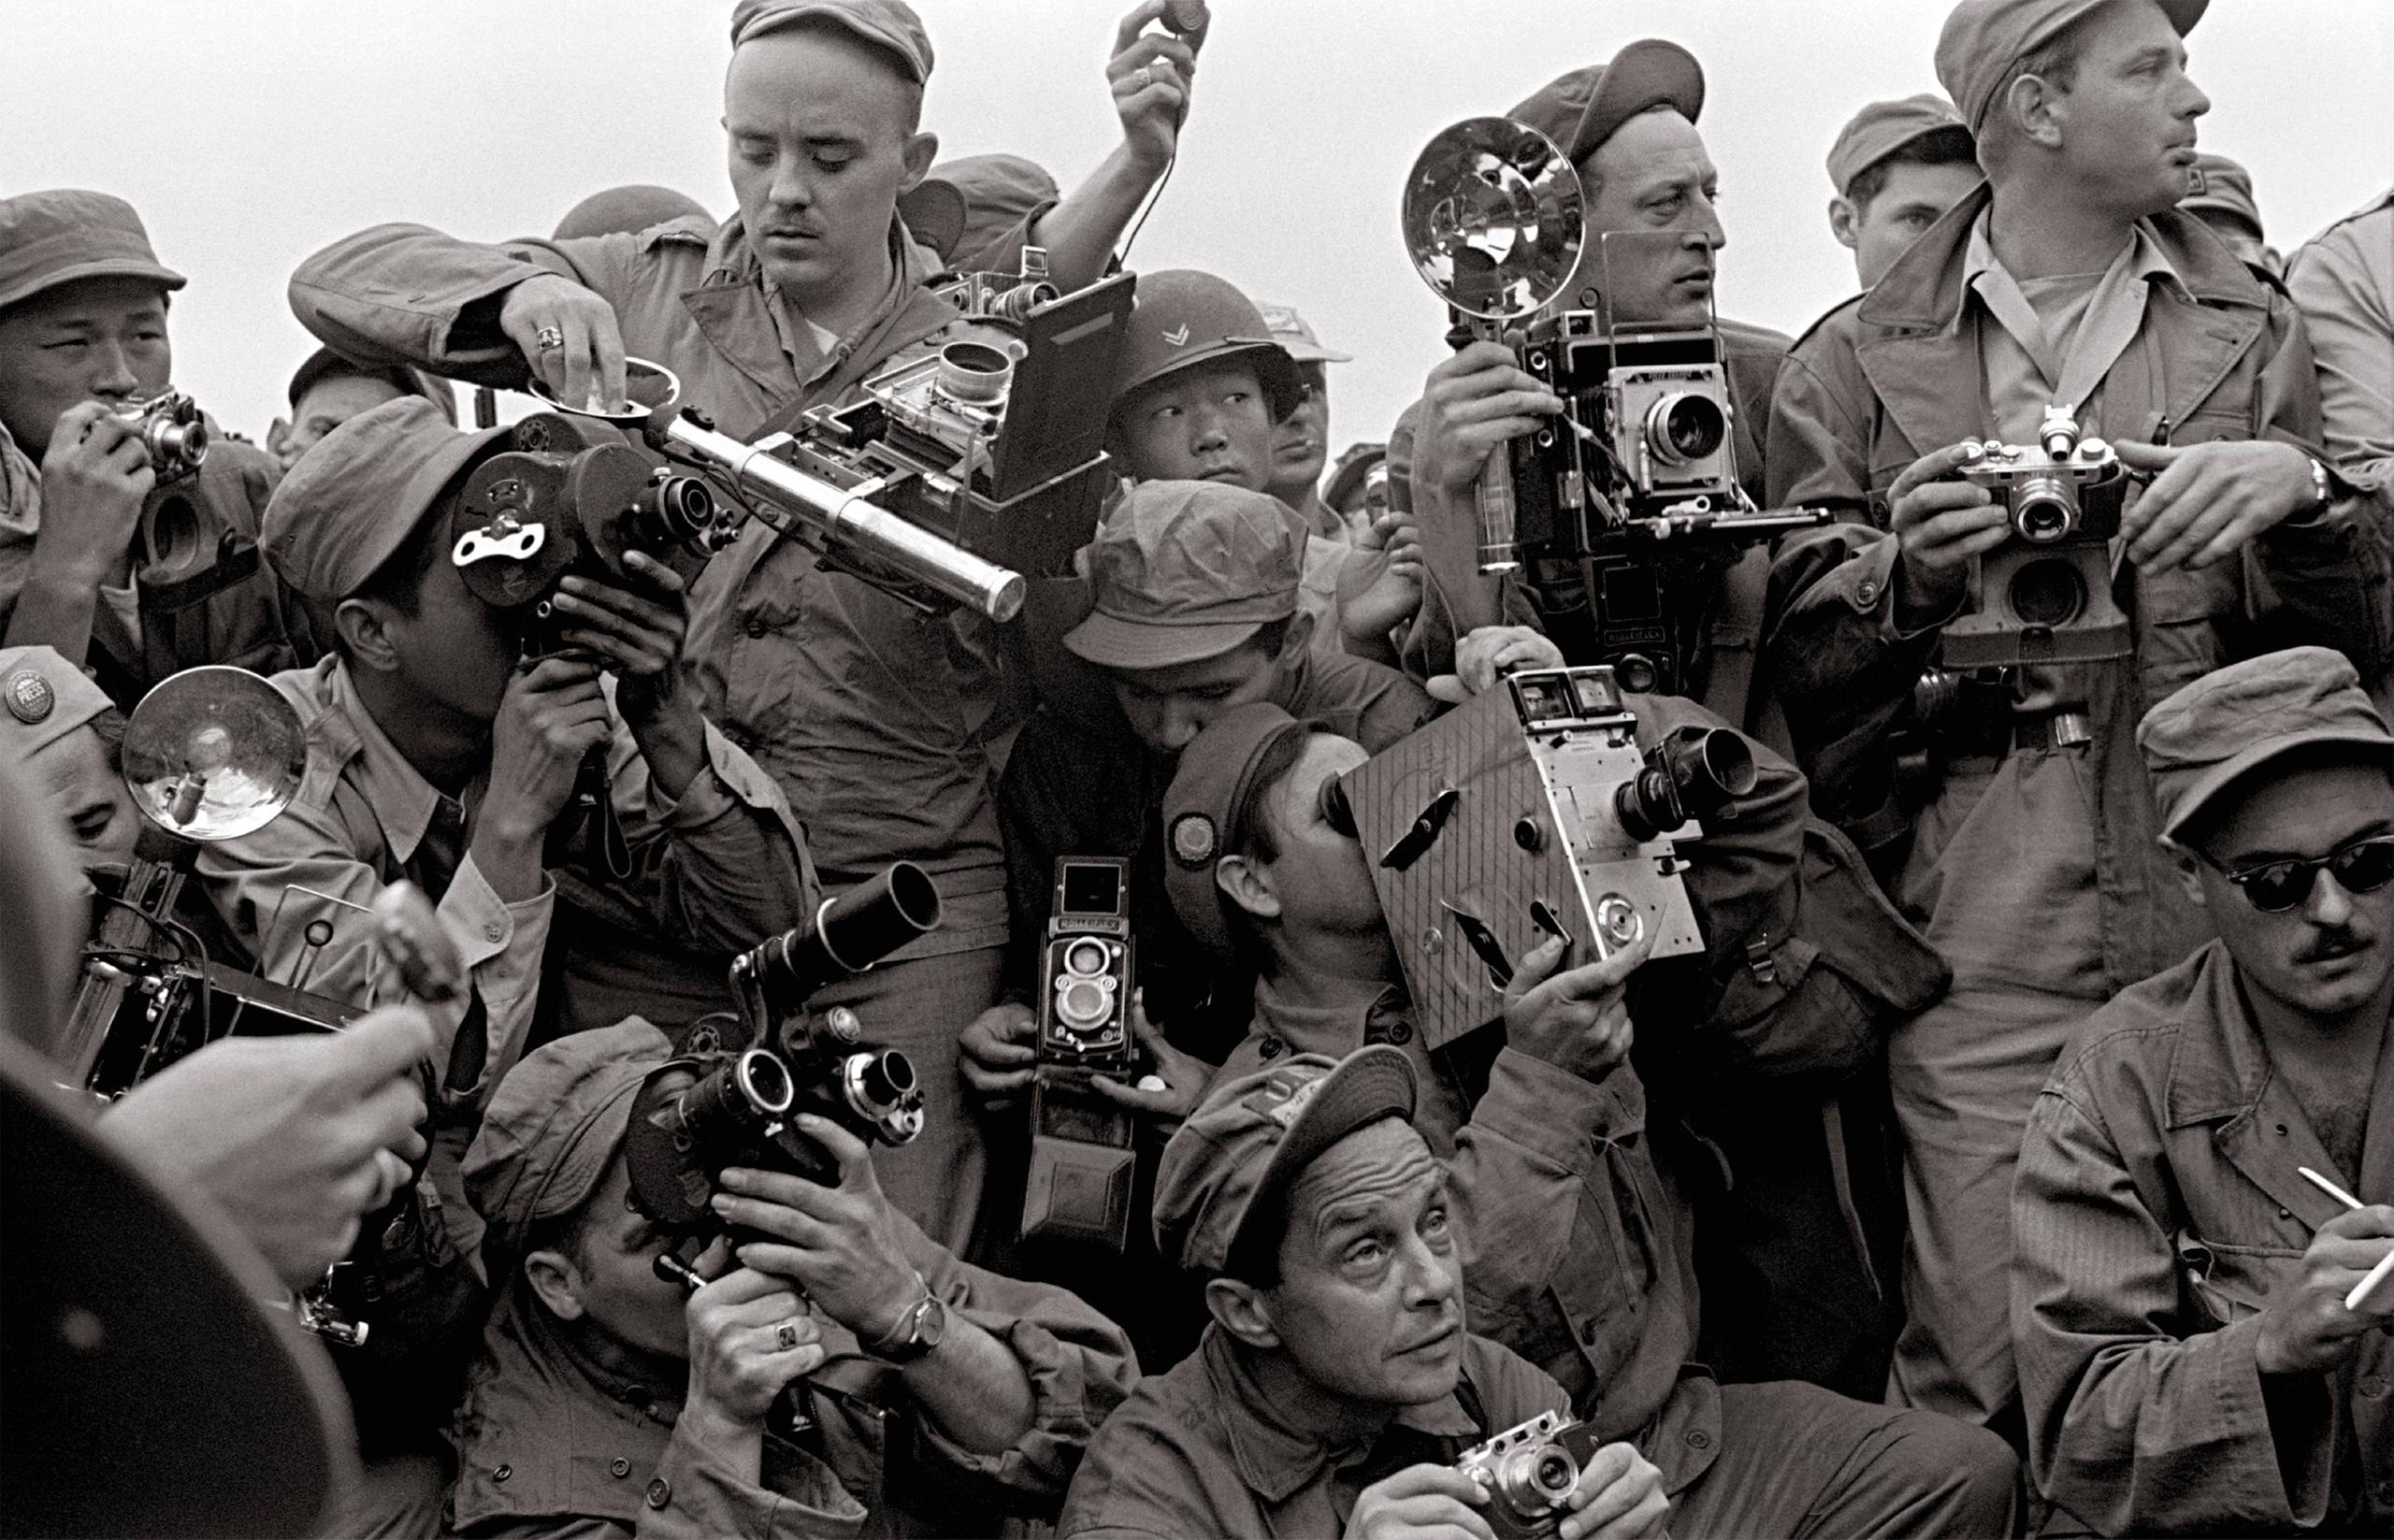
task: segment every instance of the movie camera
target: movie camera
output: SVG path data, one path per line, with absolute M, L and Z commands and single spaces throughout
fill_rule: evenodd
M 1480 1511 L 1498 1540 L 1533 1540 L 1556 1534 L 1570 1511 L 1569 1498 L 1599 1444 L 1594 1426 L 1551 1410 L 1492 1437 L 1458 1456 L 1456 1468 L 1486 1491 L 1490 1500 Z
M 1129 913 L 1130 862 L 1111 857 L 1064 856 L 1057 861 L 1055 896 L 1042 963 L 1031 1111 L 1031 1151 L 1019 1237 L 1097 1242 L 1120 1254 L 1127 1242 L 1135 1159 L 1132 1117 L 1092 1089 L 1091 1081 L 1100 1074 L 1128 1083 L 1136 1072 L 1140 1053 L 1131 1027 L 1133 957 Z
M 1508 118 L 1472 118 L 1435 136 L 1412 166 L 1402 209 L 1405 240 L 1420 274 L 1458 320 L 1453 340 L 1499 339 L 1564 402 L 1564 411 L 1491 459 L 1477 487 L 1481 573 L 1519 571 L 1542 598 L 1550 631 L 1571 657 L 1615 667 L 1631 689 L 1682 692 L 1715 576 L 1744 546 L 1828 522 L 1824 510 L 1756 510 L 1738 486 L 1733 412 L 1718 325 L 1661 324 L 1616 312 L 1614 267 L 1651 266 L 1666 255 L 1654 234 L 1607 234 L 1596 242 L 1596 309 L 1550 309 L 1582 266 L 1584 196 L 1576 170 L 1550 138 Z M 1684 237 L 1658 237 L 1675 250 Z
M 746 516 L 817 549 L 828 561 L 927 611 L 961 605 L 999 623 L 1011 619 L 1023 603 L 1025 576 L 1060 574 L 1093 531 L 1112 474 L 1103 445 L 1116 361 L 1132 302 L 1132 276 L 1123 273 L 1062 295 L 1046 281 L 1044 251 L 1028 247 L 1016 275 L 965 274 L 941 291 L 965 319 L 936 353 L 896 363 L 862 382 L 860 400 L 809 409 L 787 427 L 748 443 L 721 432 L 693 409 L 677 409 L 681 386 L 671 371 L 642 359 L 627 359 L 627 400 L 602 410 L 561 403 L 539 381 L 531 389 L 556 410 L 636 431 L 667 462 L 699 475 Z
M 2112 597 L 2111 540 L 2119 533 L 2128 475 L 2112 447 L 2100 439 L 2082 436 L 2072 405 L 2052 405 L 2045 411 L 2034 446 L 1985 440 L 1957 474 L 1990 492 L 2009 511 L 2012 539 L 1979 559 L 1976 609 L 1949 622 L 1942 632 L 1942 662 L 1954 669 L 2088 661 L 2126 655 L 2131 650 L 2128 622 Z
M 296 712 L 267 682 L 239 668 L 208 666 L 180 671 L 152 687 L 129 715 L 121 749 L 123 775 L 145 824 L 121 891 L 102 898 L 103 907 L 57 1054 L 67 1086 L 110 1101 L 222 1036 L 342 1030 L 368 1008 L 238 970 L 209 957 L 203 941 L 176 912 L 202 844 L 241 838 L 267 826 L 296 796 L 305 766 L 306 734 Z M 404 883 L 385 886 L 367 916 L 379 957 L 396 969 L 406 993 L 433 1002 L 454 1000 L 464 988 L 464 966 L 422 892 Z M 382 1213 L 366 1220 L 356 1250 L 295 1302 L 301 1325 L 346 1346 L 365 1345 L 369 1331 L 362 1312 L 385 1232 L 412 1213 L 412 1180 Z M 320 919 L 309 933 L 315 947 L 330 943 L 330 926 Z M 420 1066 L 428 1108 L 438 1092 L 429 1064 Z
M 1430 1048 L 1437 1048 L 1494 1018 L 1516 960 L 1550 937 L 1592 946 L 1579 962 L 1611 955 L 1651 935 L 1655 958 L 1702 953 L 1706 943 L 1685 887 L 1680 844 L 1703 837 L 1700 824 L 1754 788 L 1759 774 L 1746 741 L 1734 731 L 1689 725 L 1639 744 L 1637 721 L 1610 668 L 1586 666 L 1519 672 L 1334 782 L 1363 849 Z

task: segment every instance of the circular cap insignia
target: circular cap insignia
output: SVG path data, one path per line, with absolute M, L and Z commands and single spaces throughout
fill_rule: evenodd
M 4 691 L 8 710 L 19 721 L 29 725 L 42 723 L 51 712 L 57 700 L 54 689 L 41 674 L 30 669 L 21 669 L 7 678 Z
M 1175 859 L 1185 868 L 1197 871 L 1212 863 L 1218 853 L 1218 836 L 1214 821 L 1203 812 L 1185 813 L 1174 821 L 1169 833 L 1170 847 Z

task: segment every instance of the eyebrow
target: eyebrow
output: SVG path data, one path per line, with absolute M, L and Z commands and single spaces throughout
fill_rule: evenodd
M 2131 69 L 2149 64 L 2167 62 L 2174 51 L 2182 55 L 2184 50 L 2156 43 L 2139 50 L 2127 60 L 2124 67 Z
M 2371 821 L 2357 831 L 2340 836 L 2329 844 L 2327 850 L 2316 855 L 2303 852 L 2279 851 L 2266 848 L 2245 851 L 2227 860 L 2230 868 L 2243 868 L 2289 860 L 2309 860 L 2324 858 L 2355 843 L 2394 833 L 2394 826 L 2383 817 Z

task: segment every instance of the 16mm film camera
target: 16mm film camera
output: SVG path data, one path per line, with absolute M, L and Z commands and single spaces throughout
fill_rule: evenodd
M 1120 1253 L 1127 1241 L 1135 1159 L 1132 1119 L 1127 1111 L 1105 1101 L 1089 1085 L 1096 1074 L 1127 1081 L 1135 1071 L 1139 1050 L 1132 1033 L 1132 955 L 1129 915 L 1129 862 L 1118 858 L 1065 856 L 1057 862 L 1055 899 L 1042 966 L 1038 1011 L 1038 1053 L 1032 1090 L 1031 1149 L 1020 1237 L 1094 1241 Z
M 1942 662 L 1957 669 L 2096 660 L 2125 655 L 2130 651 L 2129 623 L 2112 597 L 2111 540 L 2119 533 L 2127 475 L 2109 443 L 2082 435 L 2070 406 L 2048 407 L 2033 447 L 1987 440 L 1958 474 L 1989 491 L 2009 511 L 2013 539 L 1979 560 L 1977 608 L 1949 623 L 1943 631 Z
M 1532 1540 L 1556 1534 L 1569 1511 L 1568 1501 L 1598 1443 L 1593 1426 L 1550 1411 L 1494 1436 L 1459 1456 L 1456 1468 L 1483 1489 L 1491 1499 L 1481 1512 L 1498 1540 Z
M 1512 674 L 1507 690 L 1485 692 L 1340 779 L 1430 1047 L 1436 1048 L 1493 1018 L 1516 960 L 1552 935 L 1590 946 L 1576 960 L 1609 955 L 1651 935 L 1656 958 L 1701 953 L 1706 943 L 1681 877 L 1680 842 L 1702 837 L 1699 823 L 1754 788 L 1758 772 L 1745 740 L 1727 729 L 1685 726 L 1640 748 L 1637 725 L 1611 669 L 1588 666 Z

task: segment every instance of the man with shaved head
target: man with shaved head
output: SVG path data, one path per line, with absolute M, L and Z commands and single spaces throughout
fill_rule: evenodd
M 520 387 L 531 374 L 569 401 L 621 396 L 626 353 L 661 363 L 680 376 L 685 399 L 735 437 L 757 439 L 818 405 L 853 400 L 864 380 L 949 341 L 959 312 L 922 286 L 935 266 L 898 211 L 899 196 L 926 178 L 939 147 L 919 119 L 933 49 L 904 0 L 743 0 L 733 12 L 722 114 L 736 212 L 723 223 L 685 217 L 638 233 L 482 246 L 407 224 L 378 227 L 340 242 L 301 266 L 290 289 L 302 323 L 351 358 L 414 364 L 489 386 Z M 1000 743 L 998 631 L 975 614 L 927 615 L 755 524 L 697 582 L 691 639 L 711 718 L 779 781 L 806 824 L 828 886 L 853 886 L 903 857 L 930 871 L 944 896 L 945 925 L 822 998 L 858 1008 L 877 1033 L 929 1067 L 927 1132 L 910 1146 L 877 1154 L 891 1198 L 945 1245 L 965 1244 L 982 1188 L 980 1143 L 954 1069 L 956 1032 L 994 1000 L 1007 924 L 1004 860 L 992 799 Z M 1125 134 L 1122 152 L 1063 204 L 1033 214 L 1060 284 L 1097 277 L 1132 208 L 1169 159 L 1186 106 L 1191 43 L 1144 28 L 1162 13 L 1164 0 L 1145 0 L 1124 19 L 1108 73 Z M 605 945 L 578 947 L 572 997 L 594 1001 L 679 988 L 689 1018 L 722 1006 L 723 959 L 670 954 L 629 925 Z M 581 1027 L 614 1019 L 597 1008 Z

